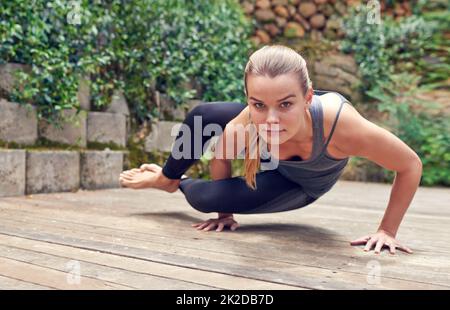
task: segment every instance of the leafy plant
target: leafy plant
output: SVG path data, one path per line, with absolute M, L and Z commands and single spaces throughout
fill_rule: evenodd
M 366 93 L 378 101 L 378 110 L 382 112 L 388 112 L 389 118 L 387 124 L 396 135 L 416 152 L 422 160 L 423 166 L 423 172 L 421 184 L 426 185 L 433 185 L 438 184 L 450 186 L 450 138 L 448 134 L 450 127 L 447 120 L 448 116 L 441 112 L 436 113 L 440 107 L 436 102 L 426 102 L 420 94 L 430 89 L 419 85 L 420 76 L 402 73 L 392 75 L 388 81 L 379 81 L 375 87 Z
M 22 103 L 30 103 L 37 106 L 38 116 L 52 122 L 58 121 L 62 109 L 80 108 L 76 96 L 80 77 L 89 76 L 92 99 L 95 109 L 102 110 L 108 104 L 115 89 L 123 89 L 133 114 L 139 120 L 158 116 L 154 97 L 156 92 L 164 92 L 179 105 L 195 95 L 186 82 L 194 80 L 204 87 L 203 100 L 212 101 L 216 100 L 243 101 L 242 71 L 251 45 L 249 40 L 250 24 L 245 18 L 238 3 L 232 0 L 219 1 L 187 0 L 84 0 L 76 1 L 54 0 L 37 0 L 29 1 L 13 0 L 2 3 L 0 10 L 0 63 L 13 62 L 31 65 L 31 73 L 23 72 L 19 76 L 25 89 L 12 93 L 10 99 Z
M 387 78 L 392 74 L 406 71 L 412 73 L 417 73 L 417 71 L 429 71 L 429 68 L 423 66 L 418 68 L 417 63 L 431 53 L 432 46 L 429 42 L 438 28 L 438 24 L 434 21 L 426 20 L 420 16 L 410 16 L 397 21 L 388 16 L 382 19 L 380 23 L 373 21 L 370 17 L 372 13 L 370 7 L 366 6 L 359 6 L 359 12 L 356 8 L 351 11 L 349 19 L 344 23 L 346 35 L 341 47 L 342 51 L 346 53 L 353 53 L 356 61 L 359 65 L 363 80 L 363 90 L 369 90 L 379 81 Z
M 371 85 L 374 85 L 378 80 L 385 79 L 393 72 L 393 68 L 391 64 L 390 54 L 386 50 L 386 42 L 385 29 L 383 23 L 368 22 L 368 17 L 370 12 L 368 6 L 361 6 L 350 9 L 349 17 L 344 23 L 345 33 L 345 38 L 342 43 L 341 50 L 345 53 L 353 53 L 356 62 L 358 63 L 363 82 L 362 86 L 364 90 L 370 89 Z
M 78 80 L 81 70 L 76 64 L 77 46 L 81 36 L 87 29 L 79 29 L 75 26 L 66 23 L 65 18 L 68 10 L 66 1 L 35 1 L 31 3 L 20 1 L 5 1 L 0 8 L 0 63 L 13 62 L 32 65 L 30 73 L 24 71 L 17 76 L 24 86 L 24 90 L 14 92 L 11 99 L 23 103 L 32 103 L 38 106 L 38 116 L 54 120 L 61 110 L 78 106 L 76 95 Z

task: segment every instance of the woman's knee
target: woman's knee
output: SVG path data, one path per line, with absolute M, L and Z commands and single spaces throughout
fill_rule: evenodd
M 191 110 L 188 114 L 188 116 L 192 116 L 190 117 L 197 116 L 201 116 L 205 115 L 206 111 L 208 108 L 209 107 L 205 107 L 209 104 L 206 102 L 201 102 L 193 108 Z
M 204 213 L 217 212 L 214 208 L 217 204 L 217 201 L 215 201 L 215 193 L 212 191 L 207 189 L 209 181 L 201 180 L 192 180 L 193 183 L 187 186 L 183 187 L 183 192 L 189 204 L 196 210 Z
M 202 121 L 203 126 L 210 124 L 215 124 L 219 125 L 223 127 L 230 121 L 240 113 L 240 112 L 246 105 L 230 102 L 202 102 L 193 108 L 187 117 L 194 119 L 195 116 L 200 116 Z

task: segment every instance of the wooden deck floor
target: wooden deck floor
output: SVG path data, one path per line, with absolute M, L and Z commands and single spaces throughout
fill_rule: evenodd
M 401 252 L 392 257 L 386 250 L 379 255 L 364 252 L 361 247 L 349 247 L 349 240 L 374 231 L 379 223 L 390 194 L 390 185 L 340 181 L 332 190 L 313 204 L 303 209 L 282 213 L 258 215 L 236 215 L 241 227 L 235 232 L 199 232 L 190 227 L 191 223 L 209 218 L 209 214 L 201 214 L 191 208 L 180 191 L 170 194 L 154 190 L 137 191 L 126 189 L 36 195 L 25 197 L 0 198 L 0 288 L 7 289 L 265 289 L 450 289 L 450 190 L 441 188 L 420 188 L 402 224 L 398 237 L 416 252 L 410 255 Z

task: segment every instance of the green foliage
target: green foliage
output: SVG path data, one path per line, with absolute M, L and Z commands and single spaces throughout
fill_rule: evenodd
M 80 36 L 77 27 L 66 23 L 65 16 L 67 12 L 66 1 L 35 1 L 31 3 L 24 1 L 4 1 L 0 7 L 0 63 L 9 62 L 14 62 L 33 65 L 31 73 L 22 73 L 19 77 L 25 85 L 23 90 L 13 94 L 12 99 L 24 103 L 35 103 L 38 107 L 38 116 L 53 120 L 60 110 L 77 106 L 76 92 L 77 88 L 77 76 L 80 72 L 73 57 L 77 55 L 77 40 Z
M 426 0 L 415 0 L 413 6 L 412 4 L 412 9 L 414 14 L 419 15 L 425 12 L 441 10 L 448 10 L 450 5 L 448 0 L 432 0 L 434 1 Z
M 169 95 L 175 102 L 179 104 L 192 97 L 194 92 L 184 87 L 187 81 L 194 80 L 204 87 L 203 100 L 208 101 L 222 100 L 237 101 L 243 101 L 243 71 L 248 52 L 251 46 L 248 40 L 250 28 L 238 4 L 234 1 L 173 1 L 141 1 L 138 6 L 130 6 L 126 16 L 133 16 L 130 23 L 120 29 L 127 29 L 127 43 L 121 49 L 126 56 L 127 62 L 124 66 L 126 84 L 131 86 L 126 89 L 127 96 L 139 101 L 138 107 L 145 107 L 149 100 L 148 92 L 156 89 Z M 135 57 L 135 62 L 129 62 L 129 56 Z M 142 19 L 134 18 L 142 15 Z
M 436 102 L 426 102 L 422 97 L 417 96 L 428 89 L 418 86 L 420 79 L 418 76 L 405 73 L 392 75 L 389 80 L 380 82 L 371 90 L 367 92 L 369 96 L 379 101 L 378 107 L 379 111 L 388 112 L 389 118 L 388 125 L 394 134 L 404 141 L 418 154 L 422 161 L 423 165 L 422 185 L 433 185 L 438 184 L 450 186 L 450 137 L 448 134 L 450 127 L 447 116 L 442 113 L 431 112 L 438 111 L 440 107 Z
M 385 49 L 391 62 L 394 66 L 403 65 L 403 67 L 409 71 L 414 68 L 414 64 L 426 54 L 426 48 L 428 40 L 431 38 L 432 34 L 437 28 L 436 22 L 426 22 L 423 18 L 415 16 L 411 16 L 406 18 L 405 18 L 400 22 L 395 21 L 391 18 L 387 18 L 384 23 L 384 34 L 386 38 L 385 43 Z M 400 70 L 394 69 L 395 73 Z
M 222 100 L 243 101 L 243 68 L 251 44 L 248 38 L 251 29 L 236 1 L 170 0 L 132 0 L 128 1 L 114 0 L 83 0 L 78 2 L 61 0 L 36 0 L 32 1 L 12 0 L 4 2 L 0 8 L 0 63 L 13 62 L 32 65 L 31 73 L 19 74 L 25 89 L 13 93 L 10 99 L 22 103 L 34 103 L 38 108 L 38 115 L 52 122 L 58 119 L 61 110 L 79 107 L 76 95 L 80 77 L 89 75 L 92 99 L 95 109 L 102 109 L 108 104 L 115 89 L 123 88 L 133 114 L 140 120 L 154 116 L 157 111 L 154 101 L 155 91 L 167 93 L 169 97 L 179 104 L 192 97 L 194 92 L 184 85 L 190 80 L 195 78 L 205 89 L 203 100 Z M 79 21 L 73 18 L 79 16 Z
M 363 80 L 363 85 L 364 90 L 370 89 L 371 85 L 375 84 L 375 82 L 381 79 L 385 79 L 392 71 L 391 61 L 385 48 L 386 44 L 385 29 L 382 23 L 368 22 L 368 18 L 370 13 L 368 6 L 363 6 L 359 11 L 355 8 L 351 10 L 349 18 L 344 22 L 344 26 L 346 35 L 341 46 L 342 51 L 346 53 L 353 53 L 356 61 L 359 65 L 360 72 Z
M 379 81 L 387 78 L 393 73 L 406 71 L 410 72 L 418 71 L 417 62 L 430 53 L 431 46 L 430 41 L 434 34 L 439 28 L 438 23 L 416 16 L 410 16 L 399 21 L 395 21 L 389 16 L 383 19 L 380 23 L 370 22 L 375 20 L 371 17 L 373 13 L 370 7 L 363 6 L 358 10 L 354 9 L 351 13 L 350 17 L 345 23 L 346 37 L 342 44 L 341 49 L 347 53 L 354 53 L 355 59 L 359 65 L 363 80 L 363 86 L 364 90 L 370 89 Z M 430 69 L 424 66 L 421 70 L 425 71 Z
M 132 138 L 128 140 L 127 145 L 128 153 L 125 162 L 125 169 L 139 168 L 142 164 L 151 162 L 150 161 L 149 155 L 145 150 L 145 144 L 144 140 L 134 141 L 136 140 Z M 164 164 L 164 160 L 160 160 L 157 162 L 163 162 Z
M 427 61 L 423 59 L 419 59 L 418 63 L 418 71 L 422 73 L 422 78 L 421 82 L 424 84 L 433 84 L 437 86 L 443 86 L 450 75 L 450 41 L 447 39 L 450 32 L 450 16 L 449 5 L 447 1 L 447 9 L 445 10 L 429 12 L 423 14 L 423 18 L 428 22 L 433 22 L 436 26 L 436 31 L 433 32 L 431 39 L 425 42 L 426 57 Z
M 362 5 L 358 10 L 354 10 L 345 24 L 346 30 L 346 37 L 341 47 L 344 52 L 353 53 L 356 61 L 359 65 L 363 80 L 363 91 L 369 98 L 376 99 L 378 111 L 388 112 L 389 120 L 388 125 L 394 133 L 420 156 L 424 167 L 421 185 L 450 185 L 450 150 L 449 125 L 445 115 L 435 112 L 444 109 L 431 102 L 426 102 L 417 95 L 434 88 L 445 86 L 449 76 L 450 68 L 448 39 L 444 36 L 450 25 L 450 16 L 447 3 L 440 3 L 431 7 L 422 0 L 414 9 L 415 15 L 395 21 L 389 17 L 382 19 L 380 23 L 370 23 L 371 7 Z M 426 11 L 430 9 L 442 9 L 443 6 L 448 9 L 439 11 Z M 392 174 L 385 174 L 388 179 L 392 179 Z

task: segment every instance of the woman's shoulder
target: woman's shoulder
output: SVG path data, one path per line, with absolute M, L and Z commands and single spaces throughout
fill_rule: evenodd
M 326 141 L 330 135 L 333 124 L 336 120 L 335 128 L 328 146 L 336 149 L 343 155 L 349 156 L 352 152 L 349 141 L 352 141 L 352 137 L 355 131 L 356 125 L 360 122 L 362 117 L 359 112 L 355 109 L 351 103 L 337 93 L 331 92 L 319 96 L 322 104 L 323 118 L 324 141 Z M 339 117 L 337 119 L 337 114 L 340 108 Z
M 319 97 L 321 103 L 323 115 L 324 134 L 325 138 L 329 136 L 331 129 L 337 117 L 337 114 L 342 104 L 342 107 L 337 120 L 334 134 L 344 126 L 340 124 L 346 121 L 351 121 L 348 115 L 354 113 L 354 109 L 352 105 L 342 98 L 338 94 L 333 92 L 329 92 L 320 96 Z

